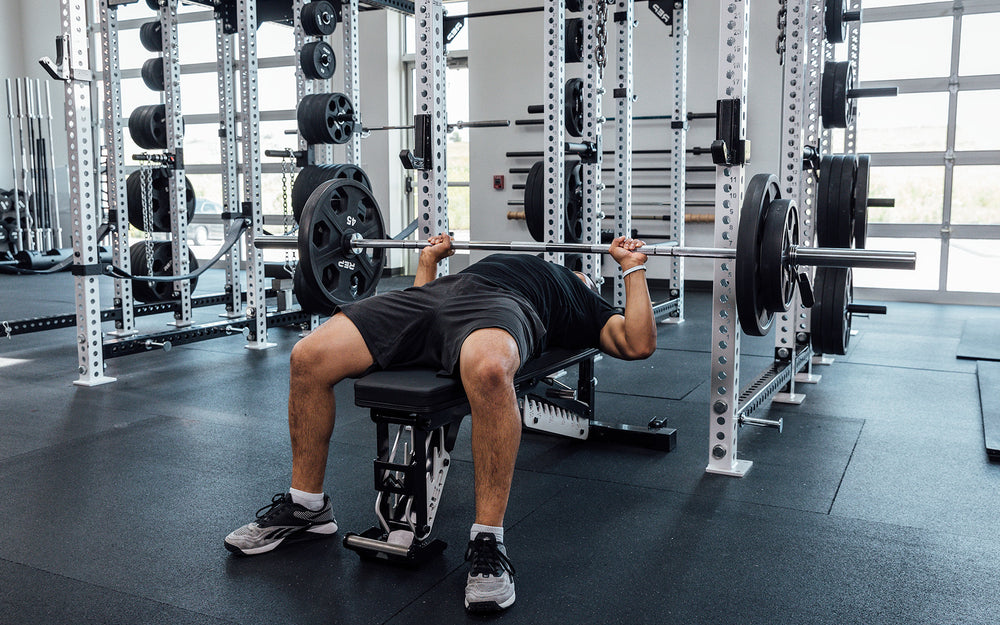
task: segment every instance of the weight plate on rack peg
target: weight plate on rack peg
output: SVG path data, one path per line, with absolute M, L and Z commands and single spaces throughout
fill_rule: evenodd
M 584 50 L 585 45 L 584 24 L 582 18 L 570 18 L 565 21 L 565 63 L 578 63 L 583 61 L 585 55 Z
M 300 16 L 301 25 L 306 35 L 320 37 L 330 35 L 335 31 L 338 21 L 338 15 L 333 5 L 326 0 L 315 0 L 303 6 Z
M 163 64 L 164 61 L 162 57 L 154 57 L 145 61 L 141 69 L 141 75 L 143 82 L 148 89 L 155 91 L 165 91 L 164 67 Z
M 139 29 L 139 35 L 140 41 L 143 47 L 150 52 L 161 52 L 163 48 L 163 44 L 161 32 L 161 23 L 157 20 L 142 24 Z
M 136 300 L 145 303 L 153 303 L 173 300 L 174 282 L 148 282 L 140 279 L 132 281 L 133 289 L 133 294 Z M 171 243 L 166 241 L 155 241 L 153 245 L 153 276 L 168 276 L 173 274 L 172 255 Z M 132 275 L 136 277 L 149 276 L 146 255 L 145 242 L 139 241 L 130 245 L 130 255 Z M 188 248 L 189 272 L 194 272 L 199 267 L 198 262 L 192 251 Z M 192 292 L 196 289 L 198 278 L 190 279 L 190 287 Z
M 336 58 L 332 47 L 324 41 L 315 41 L 303 45 L 299 57 L 300 64 L 305 78 L 313 80 L 325 80 L 330 78 L 334 75 L 336 68 Z
M 821 114 L 824 128 L 846 128 L 853 121 L 856 114 L 856 100 L 848 97 L 848 92 L 856 87 L 853 67 L 849 61 L 839 62 L 830 61 L 826 63 L 822 76 L 821 89 Z
M 853 216 L 853 230 L 854 248 L 859 249 L 864 249 L 866 244 L 868 219 L 868 205 L 870 178 L 870 168 L 871 156 L 867 154 L 857 155 L 857 170 L 854 190 L 853 205 L 854 209 Z
M 304 96 L 300 101 L 297 110 L 297 123 L 299 132 L 308 144 L 343 144 L 348 142 L 353 135 L 355 126 L 353 105 L 348 97 L 342 93 L 327 93 Z
M 565 90 L 565 125 L 567 133 L 574 137 L 582 137 L 584 130 L 584 117 L 585 113 L 584 109 L 583 82 L 581 78 L 572 78 L 566 81 Z
M 845 355 L 848 347 L 851 333 L 852 315 L 849 308 L 853 300 L 852 272 L 850 268 L 828 267 L 817 267 L 813 287 L 814 295 L 816 300 L 811 310 L 811 342 L 815 353 Z

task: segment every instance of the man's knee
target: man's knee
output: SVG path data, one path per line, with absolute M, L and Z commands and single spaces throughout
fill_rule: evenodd
M 327 357 L 326 350 L 320 341 L 310 335 L 301 339 L 293 346 L 290 357 L 290 369 L 292 378 L 299 378 L 315 374 L 322 370 L 322 363 Z
M 520 358 L 517 343 L 506 331 L 494 329 L 476 331 L 466 339 L 461 352 L 461 375 L 468 392 L 470 387 L 483 391 L 490 391 L 510 388 L 513 383 L 513 377 L 520 365 Z
M 491 389 L 505 388 L 511 386 L 516 368 L 511 366 L 510 359 L 499 355 L 485 355 L 463 369 L 463 381 L 482 388 Z

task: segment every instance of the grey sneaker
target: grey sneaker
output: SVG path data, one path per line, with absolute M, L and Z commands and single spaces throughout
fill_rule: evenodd
M 256 520 L 235 530 L 224 539 L 226 549 L 239 555 L 253 555 L 268 552 L 283 544 L 311 538 L 319 538 L 334 534 L 338 529 L 328 496 L 324 496 L 324 506 L 318 511 L 313 511 L 293 502 L 290 493 L 275 494 L 270 504 L 259 509 L 256 514 Z
M 490 612 L 502 610 L 511 606 L 515 602 L 514 570 L 503 543 L 497 542 L 495 534 L 484 532 L 479 534 L 469 543 L 465 559 L 472 562 L 471 570 L 468 576 L 465 594 L 465 608 L 471 612 Z

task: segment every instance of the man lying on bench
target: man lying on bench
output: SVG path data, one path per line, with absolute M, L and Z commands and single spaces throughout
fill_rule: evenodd
M 610 253 L 625 275 L 626 304 L 624 311 L 613 307 L 594 292 L 587 276 L 527 254 L 494 254 L 456 274 L 435 279 L 438 261 L 454 254 L 448 235 L 437 235 L 421 252 L 414 286 L 342 306 L 328 321 L 296 344 L 291 353 L 289 413 L 293 468 L 290 492 L 276 494 L 252 522 L 237 529 L 225 538 L 225 547 L 235 554 L 250 555 L 268 552 L 286 542 L 331 535 L 338 530 L 323 484 L 335 414 L 334 385 L 344 379 L 391 367 L 429 367 L 449 375 L 459 375 L 471 406 L 471 443 L 474 466 L 475 512 L 466 559 L 471 560 L 464 603 L 470 611 L 503 610 L 514 603 L 513 569 L 503 541 L 503 525 L 522 429 L 513 378 L 524 363 L 547 347 L 582 348 L 597 347 L 611 356 L 628 360 L 648 358 L 656 348 L 656 328 L 644 270 L 643 242 L 620 237 L 611 242 Z

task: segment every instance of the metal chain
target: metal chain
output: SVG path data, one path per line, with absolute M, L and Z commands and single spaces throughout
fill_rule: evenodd
M 141 192 L 142 214 L 147 271 L 147 276 L 153 276 L 153 250 L 152 227 L 152 208 L 151 204 L 152 184 L 152 167 L 145 161 L 140 164 L 140 182 Z
M 289 182 L 292 172 L 292 154 L 290 149 L 283 158 L 281 162 L 282 176 L 283 231 L 286 235 L 292 232 L 293 228 L 291 221 L 289 195 L 288 191 L 289 187 Z M 295 263 L 290 249 L 286 249 L 284 268 L 289 275 L 294 275 L 295 267 Z
M 602 69 L 606 66 L 607 22 L 607 7 L 616 4 L 616 0 L 597 0 L 597 11 L 596 30 L 595 35 L 597 42 L 595 53 L 595 59 L 598 67 Z
M 779 56 L 779 64 L 784 64 L 784 55 L 786 48 L 787 7 L 787 0 L 779 0 L 780 6 L 777 16 L 777 26 L 779 33 L 775 48 L 776 52 Z

